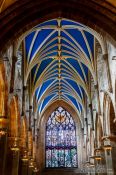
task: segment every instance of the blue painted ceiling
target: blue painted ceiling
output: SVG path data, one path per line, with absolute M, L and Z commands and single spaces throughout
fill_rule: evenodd
M 24 40 L 25 52 L 26 67 L 25 74 L 25 78 L 30 73 L 32 84 L 32 95 L 35 95 L 36 99 L 38 111 L 40 115 L 44 110 L 49 105 L 56 100 L 63 100 L 71 104 L 78 112 L 80 115 L 84 107 L 84 97 L 89 95 L 88 76 L 93 64 L 94 58 L 94 39 L 93 35 L 88 32 L 87 27 L 81 24 L 66 19 L 62 19 L 58 18 L 53 20 L 48 21 L 41 24 L 32 29 L 32 31 L 28 33 Z

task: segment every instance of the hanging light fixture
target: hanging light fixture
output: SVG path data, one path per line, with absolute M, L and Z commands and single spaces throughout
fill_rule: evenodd
M 29 161 L 29 168 L 34 168 L 34 159 L 32 157 Z
M 28 154 L 27 150 L 24 150 L 24 155 L 23 153 L 22 161 L 26 162 L 30 159 L 28 159 Z
M 104 150 L 111 150 L 112 148 L 113 147 L 109 144 L 103 146 Z
M 97 155 L 95 156 L 95 160 L 99 160 L 98 161 L 102 159 L 102 157 Z

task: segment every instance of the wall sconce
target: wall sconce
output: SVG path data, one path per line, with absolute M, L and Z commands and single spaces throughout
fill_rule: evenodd
M 97 156 L 96 154 L 95 159 L 96 160 L 100 161 L 102 158 L 101 156 Z
M 18 152 L 19 150 L 18 144 L 18 140 L 19 139 L 15 138 L 14 143 L 11 148 L 12 151 Z
M 27 162 L 29 160 L 28 157 L 28 153 L 25 149 L 24 154 L 22 158 L 22 161 Z
M 110 145 L 104 145 L 103 147 L 106 152 L 107 150 L 107 155 L 110 155 L 110 151 L 112 150 L 112 146 Z
M 31 159 L 29 161 L 29 168 L 34 168 L 34 161 L 35 160 Z
M 0 138 L 6 134 L 6 131 L 2 130 L 0 130 Z
M 107 151 L 109 150 L 109 152 L 112 148 L 112 146 L 110 145 L 105 145 L 103 146 L 104 150 L 108 150 Z
M 34 165 L 33 172 L 36 173 L 40 170 L 37 168 L 36 162 L 34 162 Z
M 35 168 L 34 166 L 33 172 L 36 173 L 39 171 L 36 166 Z

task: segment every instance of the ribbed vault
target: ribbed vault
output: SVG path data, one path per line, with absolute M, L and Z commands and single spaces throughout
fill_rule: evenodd
M 26 33 L 23 37 L 24 56 L 25 70 L 24 82 L 26 86 L 29 77 L 31 80 L 31 105 L 35 96 L 36 102 L 35 112 L 38 112 L 40 117 L 47 107 L 54 102 L 58 100 L 62 100 L 70 104 L 76 111 L 81 120 L 82 112 L 84 115 L 85 109 L 85 96 L 89 103 L 91 103 L 91 98 L 89 86 L 90 76 L 92 76 L 95 84 L 96 84 L 96 79 L 94 61 L 94 42 L 95 38 L 89 28 L 79 23 L 69 20 L 62 18 L 57 18 L 40 24 L 35 27 L 30 31 Z M 97 38 L 100 38 L 99 34 Z

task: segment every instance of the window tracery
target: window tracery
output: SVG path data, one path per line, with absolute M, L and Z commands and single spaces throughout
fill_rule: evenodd
M 47 122 L 46 127 L 46 167 L 77 167 L 77 150 L 76 133 L 76 128 L 75 123 L 72 117 L 66 110 L 61 107 L 58 107 L 50 116 Z

